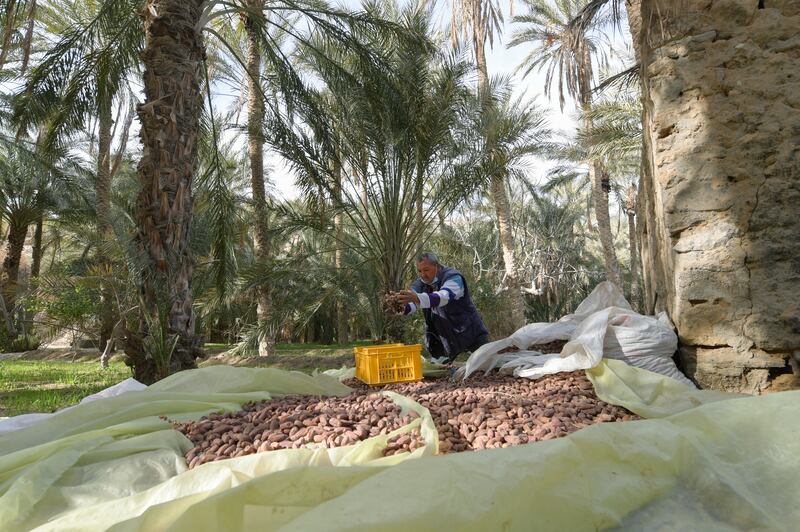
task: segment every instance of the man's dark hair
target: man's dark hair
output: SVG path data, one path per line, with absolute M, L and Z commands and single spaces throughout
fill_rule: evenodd
M 424 260 L 428 261 L 436 265 L 440 265 L 439 259 L 435 253 L 431 252 L 421 252 L 416 257 L 416 262 L 420 262 Z

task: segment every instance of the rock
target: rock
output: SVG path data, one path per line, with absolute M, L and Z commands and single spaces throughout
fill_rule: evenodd
M 700 386 L 753 393 L 770 390 L 770 381 L 786 371 L 790 354 L 800 350 L 800 246 L 797 239 L 800 232 L 800 103 L 800 3 L 784 0 L 766 1 L 766 9 L 758 10 L 752 0 L 687 0 L 682 17 L 644 22 L 664 26 L 669 39 L 651 39 L 656 49 L 645 53 L 644 84 L 650 90 L 645 102 L 645 161 L 637 211 L 647 314 L 665 310 L 676 325 L 680 341 L 679 360 Z M 659 33 L 663 28 L 653 26 L 650 31 Z

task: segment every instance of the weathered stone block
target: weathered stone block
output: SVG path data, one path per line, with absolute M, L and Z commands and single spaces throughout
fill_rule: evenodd
M 767 9 L 759 10 L 753 0 L 689 0 L 684 15 L 665 22 L 669 38 L 661 49 L 640 41 L 645 86 L 645 159 L 638 212 L 647 310 L 667 310 L 675 323 L 683 346 L 682 357 L 700 385 L 759 393 L 784 372 L 789 355 L 800 350 L 800 168 L 800 2 L 789 0 L 767 0 Z M 658 35 L 662 28 L 651 28 Z
M 708 347 L 686 346 L 679 349 L 679 361 L 687 375 L 702 387 L 720 389 L 737 392 L 752 393 L 760 393 L 769 387 L 770 381 L 770 369 L 778 375 L 788 367 L 789 353 L 773 354 L 758 349 L 740 351 L 727 347 Z

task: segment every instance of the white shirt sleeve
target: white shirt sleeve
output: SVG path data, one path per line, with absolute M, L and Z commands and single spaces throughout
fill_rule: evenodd
M 457 276 L 450 279 L 443 284 L 440 290 L 428 294 L 422 293 L 417 294 L 420 300 L 419 308 L 435 308 L 445 306 L 452 300 L 457 300 L 464 296 L 464 283 L 461 276 Z

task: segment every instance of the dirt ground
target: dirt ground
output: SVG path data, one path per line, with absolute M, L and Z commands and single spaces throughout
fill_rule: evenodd
M 279 351 L 272 357 L 249 357 L 229 354 L 225 352 L 211 356 L 204 360 L 198 362 L 198 366 L 203 367 L 222 364 L 243 367 L 273 367 L 279 369 L 308 372 L 316 369 L 323 370 L 340 368 L 344 366 L 352 366 L 354 362 L 354 355 L 352 349 L 313 349 L 306 351 L 297 350 Z
M 245 367 L 273 367 L 281 369 L 303 371 L 307 372 L 317 369 L 323 370 L 330 369 L 337 369 L 343 366 L 352 366 L 354 362 L 353 348 L 308 349 L 296 348 L 284 350 L 278 350 L 273 357 L 250 357 L 228 354 L 228 350 L 212 348 L 206 350 L 207 358 L 198 361 L 198 366 L 202 367 L 221 364 Z M 86 362 L 99 361 L 101 353 L 97 349 L 91 348 L 82 349 L 62 348 L 43 348 L 25 352 L 0 354 L 0 361 L 11 360 L 78 362 Z M 125 358 L 123 351 L 116 351 L 110 361 L 121 361 Z

